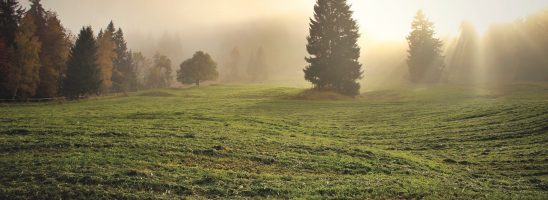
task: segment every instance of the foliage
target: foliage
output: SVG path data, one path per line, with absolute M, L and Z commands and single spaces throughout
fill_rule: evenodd
M 192 58 L 186 60 L 180 64 L 180 68 L 177 72 L 177 80 L 184 84 L 194 84 L 199 87 L 200 82 L 216 80 L 218 78 L 217 65 L 210 55 L 201 51 L 199 51 L 194 54 Z
M 7 80 L 8 82 L 10 75 L 10 64 L 9 66 L 10 61 L 8 59 L 8 54 L 9 48 L 8 48 L 4 38 L 1 34 L 0 37 L 0 98 L 4 98 L 10 95 L 9 94 L 7 87 L 6 89 Z
M 113 91 L 118 92 L 130 91 L 134 89 L 134 85 L 133 84 L 136 79 L 134 69 L 132 63 L 132 53 L 128 50 L 126 40 L 125 42 L 124 34 L 121 28 L 117 28 L 119 29 L 113 33 L 113 39 L 116 45 L 115 51 L 116 53 L 116 58 L 114 59 L 113 68 L 112 80 L 113 84 Z M 112 21 L 107 30 L 109 33 L 111 28 L 110 28 L 113 24 Z
M 350 6 L 346 0 L 318 0 L 314 8 L 314 18 L 310 20 L 310 33 L 307 39 L 307 52 L 311 55 L 305 58 L 309 64 L 304 70 L 306 80 L 311 82 L 317 89 L 333 89 L 341 93 L 354 96 L 359 94 L 360 85 L 356 82 L 363 77 L 362 65 L 358 61 L 360 54 L 360 49 L 357 44 L 359 36 L 357 23 L 352 17 L 353 12 L 350 10 Z
M 424 14 L 422 10 L 419 10 L 416 15 L 412 23 L 412 30 L 410 34 L 407 38 L 409 45 L 407 62 L 409 69 L 411 82 L 416 83 L 434 83 L 439 82 L 444 70 L 442 51 L 441 47 L 443 46 L 442 41 L 434 37 L 435 33 L 434 29 L 434 25 Z
M 98 94 L 101 84 L 101 69 L 97 62 L 97 52 L 98 48 L 92 30 L 90 26 L 82 28 L 74 45 L 71 49 L 70 55 L 67 66 L 66 78 L 63 82 L 63 94 L 70 99 L 78 99 L 83 96 L 87 95 Z
M 137 87 L 140 89 L 146 88 L 145 85 L 145 79 L 147 72 L 151 69 L 152 65 L 152 61 L 144 56 L 141 52 L 134 52 L 132 56 L 132 59 L 135 72 L 136 82 Z
M 65 71 L 71 44 L 65 29 L 55 13 L 50 11 L 45 13 L 44 17 L 45 23 L 44 29 L 39 36 L 39 40 L 41 41 L 42 45 L 40 57 L 41 64 L 40 73 L 40 84 L 37 90 L 36 97 L 55 97 L 59 96 L 59 90 L 61 85 L 62 75 Z M 39 20 L 35 20 L 36 23 Z
M 100 91 L 104 93 L 109 93 L 113 85 L 112 81 L 113 71 L 113 62 L 117 56 L 115 49 L 116 49 L 116 45 L 113 39 L 112 33 L 109 31 L 103 32 L 105 33 L 100 33 L 97 39 L 98 47 L 98 57 L 97 61 L 99 66 L 101 70 L 101 87 Z
M 0 0 L 0 34 L 4 38 L 6 46 L 10 47 L 14 44 L 15 40 L 15 35 L 20 21 L 23 15 L 24 11 L 20 4 L 19 4 L 18 0 Z
M 148 88 L 163 88 L 168 87 L 171 85 L 172 75 L 171 76 L 172 70 L 171 61 L 167 56 L 156 53 L 153 59 L 153 64 L 152 68 L 149 69 L 147 74 L 145 76 L 145 81 Z
M 13 97 L 18 99 L 25 100 L 35 95 L 40 79 L 39 73 L 40 71 L 40 54 L 41 44 L 39 40 L 35 35 L 36 29 L 32 15 L 26 14 L 21 21 L 21 23 L 15 36 L 15 47 L 16 45 L 14 63 L 10 72 L 10 79 L 12 79 L 11 85 L 14 89 Z

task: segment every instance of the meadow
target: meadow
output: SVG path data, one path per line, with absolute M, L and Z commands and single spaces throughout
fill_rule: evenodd
M 79 198 L 102 199 L 252 199 L 259 198 L 284 199 L 548 199 L 548 85 L 517 84 L 482 89 L 453 86 L 411 87 L 400 89 L 388 89 L 366 92 L 355 98 L 346 98 L 333 94 L 306 92 L 305 89 L 272 85 L 221 85 L 184 89 L 163 89 L 131 93 L 126 96 L 106 97 L 76 101 L 36 103 L 5 103 L 0 105 L 0 199 L 68 199 Z

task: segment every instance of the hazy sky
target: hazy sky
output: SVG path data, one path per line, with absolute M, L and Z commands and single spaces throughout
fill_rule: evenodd
M 217 26 L 227 23 L 264 18 L 275 18 L 279 16 L 294 16 L 296 22 L 301 22 L 306 30 L 306 19 L 312 14 L 312 10 L 315 0 L 43 0 L 44 7 L 57 11 L 63 22 L 71 31 L 76 32 L 84 25 L 91 25 L 95 28 L 103 27 L 111 19 L 128 31 L 136 31 L 142 34 L 159 34 L 166 31 L 181 32 L 190 29 L 197 29 L 210 26 Z M 436 24 L 437 30 L 440 35 L 450 35 L 457 32 L 460 22 L 465 19 L 474 22 L 480 31 L 485 30 L 488 25 L 494 22 L 511 21 L 535 11 L 548 7 L 548 0 L 349 0 L 353 5 L 355 13 L 355 18 L 359 20 L 363 34 L 375 39 L 392 40 L 403 39 L 409 31 L 409 24 L 413 16 L 418 9 L 423 9 L 426 13 Z M 24 4 L 28 3 L 23 0 Z

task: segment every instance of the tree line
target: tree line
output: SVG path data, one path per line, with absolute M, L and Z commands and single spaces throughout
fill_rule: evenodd
M 198 51 L 191 58 L 182 62 L 176 72 L 172 72 L 172 61 L 166 56 L 158 53 L 149 59 L 139 52 L 134 52 L 128 48 L 122 29 L 111 22 L 96 34 L 90 26 L 84 26 L 76 37 L 69 34 L 63 26 L 56 13 L 50 10 L 46 11 L 39 0 L 32 0 L 29 10 L 23 9 L 17 0 L 0 0 L 0 98 L 23 100 L 30 98 L 49 98 L 62 96 L 72 99 L 77 99 L 85 96 L 134 91 L 141 89 L 169 87 L 174 78 L 184 84 L 194 84 L 199 86 L 201 82 L 218 79 L 217 64 L 208 53 Z M 532 81 L 548 81 L 548 61 L 545 57 L 548 53 L 548 11 L 535 14 L 517 22 L 493 26 L 484 38 L 480 38 L 471 23 L 463 23 L 461 27 L 461 36 L 443 52 L 444 42 L 437 38 L 434 25 L 422 11 L 418 11 L 411 24 L 411 31 L 407 37 L 408 47 L 407 56 L 408 78 L 411 83 L 470 82 L 476 79 L 478 67 L 489 61 L 491 67 L 489 76 L 507 80 Z M 303 70 L 305 79 L 313 84 L 314 88 L 321 90 L 331 90 L 350 96 L 358 95 L 361 87 L 359 82 L 364 76 L 363 66 L 359 61 L 361 50 L 357 43 L 360 36 L 359 28 L 347 0 L 317 0 L 314 10 L 314 15 L 310 20 L 306 49 L 308 53 L 305 60 L 308 64 Z M 268 76 L 264 50 L 260 48 L 249 56 L 248 66 L 245 73 L 241 72 L 241 53 L 237 47 L 231 51 L 226 65 L 231 78 L 238 80 L 247 79 L 251 81 L 266 80 Z
M 482 78 L 488 81 L 495 79 L 501 79 L 505 81 L 548 81 L 548 10 L 533 15 L 513 23 L 492 26 L 484 38 L 480 38 L 471 23 L 463 23 L 461 27 L 461 34 L 448 50 L 450 58 L 447 64 L 443 49 L 445 43 L 436 36 L 434 23 L 430 21 L 423 11 L 419 9 L 411 24 L 411 31 L 407 37 L 408 46 L 407 55 L 408 79 L 411 83 L 420 84 L 445 83 L 475 83 Z M 321 90 L 333 90 L 343 94 L 354 96 L 359 94 L 360 87 L 359 80 L 364 77 L 362 66 L 358 60 L 360 56 L 360 49 L 357 43 L 359 36 L 357 23 L 352 17 L 350 6 L 346 0 L 317 0 L 314 10 L 314 16 L 310 20 L 310 26 L 306 49 L 309 55 L 305 59 L 308 64 L 304 70 L 306 80 L 312 83 L 314 88 Z M 476 77 L 482 74 L 486 77 Z
M 31 98 L 50 98 L 62 96 L 72 99 L 78 99 L 85 96 L 134 91 L 141 89 L 166 87 L 170 86 L 173 78 L 171 60 L 167 57 L 158 53 L 151 59 L 147 58 L 140 52 L 134 52 L 127 47 L 123 31 L 120 27 L 116 28 L 112 21 L 96 35 L 90 26 L 83 26 L 75 40 L 63 26 L 56 13 L 50 10 L 46 11 L 43 7 L 40 0 L 32 0 L 29 10 L 24 10 L 17 0 L 0 0 L 0 99 L 25 100 Z M 216 64 L 208 53 L 198 52 L 194 57 L 182 63 L 177 73 L 178 80 L 186 84 L 190 80 L 198 85 L 200 81 L 217 79 Z

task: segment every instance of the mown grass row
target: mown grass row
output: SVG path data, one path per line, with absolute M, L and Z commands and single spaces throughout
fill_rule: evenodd
M 128 97 L 109 98 L 76 102 L 24 104 L 5 104 L 0 107 L 0 199 L 107 198 L 129 199 L 202 197 L 207 198 L 325 198 L 455 199 L 500 198 L 546 199 L 548 195 L 548 102 L 546 88 L 517 86 L 480 91 L 449 87 L 431 88 L 417 88 L 368 92 L 355 99 L 337 98 L 333 100 L 303 98 L 302 89 L 271 86 L 215 86 L 203 88 L 158 90 L 132 94 Z

